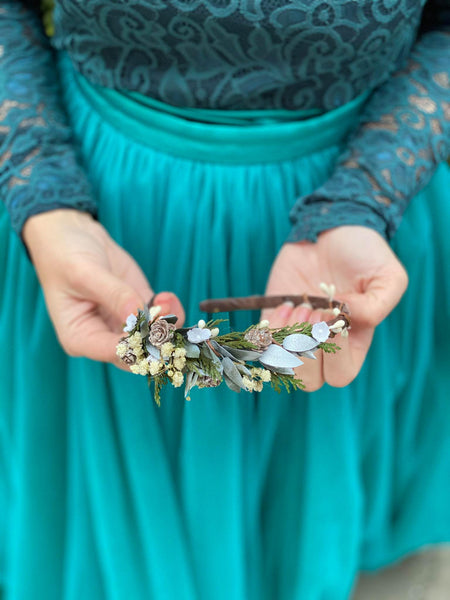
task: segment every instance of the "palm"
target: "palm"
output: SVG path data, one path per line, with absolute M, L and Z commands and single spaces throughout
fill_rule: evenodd
M 360 369 L 371 343 L 375 326 L 389 313 L 399 300 L 406 286 L 406 273 L 384 240 L 375 232 L 364 227 L 341 227 L 326 232 L 320 236 L 317 243 L 302 242 L 283 246 L 272 268 L 266 292 L 268 294 L 321 294 L 320 283 L 335 284 L 337 299 L 347 302 L 352 314 L 352 327 L 348 342 L 340 341 L 344 351 L 333 357 L 327 357 L 327 362 L 338 365 L 343 375 L 338 381 L 347 383 L 354 378 Z M 337 380 L 334 376 L 336 369 L 332 368 L 332 379 Z M 317 312 L 313 317 L 318 318 Z
M 115 348 L 121 332 L 121 325 L 129 314 L 150 300 L 153 293 L 145 276 L 132 257 L 112 240 L 103 227 L 88 216 L 71 211 L 53 211 L 55 212 L 36 216 L 28 232 L 28 243 L 44 291 L 49 312 L 62 345 L 69 354 L 86 356 L 98 360 L 119 363 L 115 356 Z M 157 299 L 165 312 L 174 312 L 184 319 L 184 312 L 178 299 L 170 292 L 161 292 Z

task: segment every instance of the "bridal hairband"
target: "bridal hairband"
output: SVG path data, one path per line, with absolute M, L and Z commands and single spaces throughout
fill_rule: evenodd
M 160 404 L 162 388 L 169 383 L 175 387 L 184 387 L 185 399 L 190 400 L 191 389 L 218 387 L 223 382 L 233 391 L 261 392 L 266 382 L 278 393 L 283 387 L 289 392 L 293 389 L 303 389 L 304 385 L 293 370 L 304 364 L 302 358 L 314 360 L 316 351 L 321 350 L 328 353 L 334 353 L 340 349 L 332 340 L 336 335 L 347 336 L 351 325 L 350 313 L 346 304 L 333 299 L 334 287 L 321 283 L 321 288 L 327 293 L 327 297 L 306 295 L 250 296 L 203 300 L 200 304 L 200 310 L 212 316 L 214 313 L 275 308 L 285 302 L 331 313 L 329 320 L 313 324 L 307 322 L 297 323 L 280 328 L 270 328 L 270 321 L 264 320 L 242 331 L 232 331 L 221 334 L 220 326 L 226 319 L 200 320 L 191 327 L 176 327 L 177 315 L 160 315 L 160 306 L 153 306 L 153 298 L 145 309 L 139 309 L 128 317 L 123 330 L 127 335 L 120 340 L 116 350 L 118 356 L 135 374 L 146 376 L 156 402 Z

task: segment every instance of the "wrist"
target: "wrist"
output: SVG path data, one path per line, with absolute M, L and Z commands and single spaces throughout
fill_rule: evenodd
M 60 228 L 68 225 L 72 226 L 85 227 L 87 223 L 92 223 L 94 220 L 93 216 L 89 213 L 73 209 L 56 209 L 30 216 L 26 221 L 22 230 L 22 238 L 26 246 L 30 248 L 36 241 L 40 241 L 44 237 L 55 227 Z

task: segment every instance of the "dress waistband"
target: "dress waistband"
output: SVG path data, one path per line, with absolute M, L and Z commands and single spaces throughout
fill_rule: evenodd
M 226 111 L 190 108 L 177 108 L 137 93 L 121 91 L 95 85 L 75 70 L 67 56 L 63 56 L 61 62 L 62 73 L 65 79 L 70 76 L 92 108 L 114 127 L 136 142 L 172 155 L 207 162 L 216 162 L 228 164 L 241 164 L 275 162 L 302 157 L 341 143 L 353 127 L 368 94 L 363 95 L 332 111 L 306 119 L 310 113 L 302 111 Z

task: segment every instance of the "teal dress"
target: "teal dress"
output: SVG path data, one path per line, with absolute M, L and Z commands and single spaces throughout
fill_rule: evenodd
M 380 568 L 427 544 L 450 542 L 449 272 L 450 170 L 444 159 L 450 154 L 449 83 L 450 48 L 445 3 L 385 2 L 153 2 L 56 2 L 54 52 L 40 29 L 40 16 L 20 2 L 6 1 L 0 9 L 0 189 L 6 207 L 0 215 L 0 322 L 5 348 L 0 366 L 0 579 L 6 600 L 166 600 L 346 600 L 359 570 Z M 17 234 L 30 215 L 65 206 L 93 212 L 117 242 L 133 255 L 156 290 L 173 289 L 186 307 L 188 323 L 199 319 L 198 302 L 205 297 L 262 293 L 273 258 L 285 240 L 313 239 L 323 230 L 342 224 L 364 224 L 385 235 L 408 271 L 410 285 L 400 304 L 377 329 L 369 354 L 359 377 L 346 388 L 278 396 L 270 391 L 237 395 L 222 388 L 199 390 L 188 403 L 177 389 L 165 390 L 160 408 L 152 401 L 145 380 L 109 365 L 66 356 L 56 340 L 33 268 Z M 245 328 L 257 315 L 233 316 L 232 327 Z

